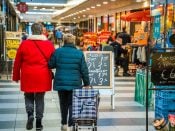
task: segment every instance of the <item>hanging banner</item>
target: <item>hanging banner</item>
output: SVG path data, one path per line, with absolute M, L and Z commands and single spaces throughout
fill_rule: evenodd
M 6 42 L 5 46 L 6 50 L 6 57 L 11 60 L 15 59 L 16 54 L 17 52 L 17 48 L 18 50 L 21 40 L 21 32 L 8 32 L 7 30 L 6 35 L 5 44 Z
M 160 53 L 155 53 L 152 58 L 152 67 L 151 71 L 152 75 L 151 76 L 151 80 L 154 84 L 155 85 L 175 85 L 175 53 L 173 52 L 164 52 L 162 53 L 158 52 Z

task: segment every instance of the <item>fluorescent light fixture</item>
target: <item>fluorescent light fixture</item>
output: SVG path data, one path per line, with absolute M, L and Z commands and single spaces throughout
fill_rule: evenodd
M 104 1 L 103 4 L 108 4 L 108 2 L 106 1 Z
M 89 15 L 90 18 L 94 17 L 92 16 L 94 15 Z
M 144 2 L 146 0 L 136 0 L 136 2 Z
M 45 15 L 49 14 L 47 15 L 53 15 L 53 12 L 26 12 L 26 14 L 33 14 L 31 15 L 35 14 L 33 15 L 42 14 L 47 14 Z
M 99 7 L 102 5 L 100 4 L 95 5 L 98 7 Z
M 27 2 L 26 4 L 29 6 L 48 6 L 57 7 L 62 6 L 66 6 L 66 4 L 57 4 L 43 3 L 33 3 L 35 2 L 29 3 Z
M 92 6 L 90 7 L 94 9 L 95 7 L 96 6 Z
M 36 9 L 38 7 L 36 6 L 33 8 Z

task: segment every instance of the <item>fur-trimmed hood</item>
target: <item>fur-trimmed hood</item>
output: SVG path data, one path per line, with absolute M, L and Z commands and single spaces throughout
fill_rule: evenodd
M 32 35 L 27 38 L 29 40 L 48 40 L 46 36 L 44 35 Z

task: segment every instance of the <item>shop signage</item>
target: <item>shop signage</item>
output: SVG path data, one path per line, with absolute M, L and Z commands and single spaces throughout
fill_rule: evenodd
M 152 58 L 152 64 L 151 75 L 152 73 L 151 77 L 151 81 L 152 81 L 154 85 L 175 85 L 175 53 L 173 52 L 163 52 L 165 53 L 158 52 L 160 53 L 155 53 Z
M 28 5 L 24 2 L 19 2 L 21 3 L 17 4 L 17 8 L 19 12 L 20 11 L 22 13 L 24 13 L 28 11 Z
M 14 59 L 16 55 L 17 51 L 17 50 L 19 47 L 21 40 L 21 32 L 8 32 L 7 30 L 6 35 L 6 41 L 5 39 L 6 46 L 5 44 L 6 50 L 6 55 L 8 59 Z
M 86 51 L 85 54 L 87 64 L 89 71 L 90 84 L 94 87 L 99 88 L 112 88 L 112 68 L 113 70 L 112 63 L 112 53 L 109 51 L 100 52 L 94 51 Z
M 160 34 L 160 27 L 161 29 L 160 24 L 161 26 L 160 22 L 160 18 L 161 20 L 160 16 L 155 16 L 154 18 L 154 22 L 153 35 L 155 39 L 161 38 L 160 37 L 161 32 Z

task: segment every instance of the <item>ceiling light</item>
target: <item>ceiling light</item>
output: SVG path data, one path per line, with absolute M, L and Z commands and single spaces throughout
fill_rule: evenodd
M 86 17 L 86 15 L 83 15 L 83 17 Z
M 111 0 L 113 2 L 117 0 Z
M 99 7 L 102 5 L 100 4 L 95 5 L 98 7 Z
M 80 18 L 80 16 L 77 17 Z
M 83 12 L 87 10 L 82 10 Z
M 40 9 L 45 10 L 47 8 L 42 8 Z
M 90 10 L 90 8 L 86 8 L 86 10 Z
M 55 7 L 52 7 L 52 9 L 55 9 Z
M 90 7 L 94 9 L 95 7 L 96 6 L 92 6 Z
M 136 0 L 136 2 L 142 2 L 146 0 L 144 0 Z
M 33 8 L 36 9 L 38 7 L 36 6 Z
M 103 4 L 108 4 L 108 2 L 106 1 L 104 1 Z
M 74 19 L 76 19 L 75 16 Z

